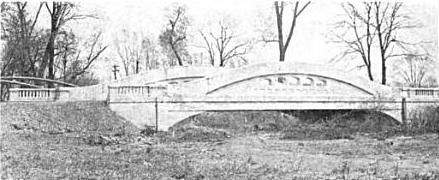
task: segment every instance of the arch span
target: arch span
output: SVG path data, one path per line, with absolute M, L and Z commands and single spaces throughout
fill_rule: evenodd
M 186 89 L 187 95 L 206 95 L 211 96 L 218 95 L 220 91 L 222 91 L 235 85 L 240 83 L 242 84 L 247 82 L 256 78 L 263 78 L 267 76 L 286 75 L 304 76 L 302 81 L 303 83 L 306 77 L 316 78 L 317 81 L 309 82 L 304 86 L 312 86 L 311 83 L 322 88 L 332 81 L 336 85 L 345 85 L 362 92 L 363 94 L 376 97 L 383 95 L 390 96 L 398 96 L 399 94 L 393 88 L 379 84 L 380 83 L 371 82 L 367 79 L 337 68 L 327 65 L 319 65 L 303 63 L 280 62 L 276 63 L 265 63 L 252 65 L 239 68 L 226 70 L 221 73 L 210 75 L 198 80 L 193 81 L 183 85 L 178 89 Z M 310 88 L 302 88 L 306 90 Z
M 275 74 L 268 74 L 260 75 L 243 79 L 232 82 L 228 84 L 222 85 L 218 87 L 214 88 L 210 90 L 206 93 L 208 95 L 213 94 L 218 91 L 220 91 L 234 85 L 245 82 L 250 80 L 267 77 L 274 76 L 280 76 L 289 75 L 298 76 L 296 75 L 308 76 L 307 79 L 311 79 L 311 84 L 306 84 L 304 85 L 311 86 L 315 85 L 320 86 L 326 86 L 327 84 L 327 80 L 330 80 L 337 82 L 341 84 L 350 86 L 366 94 L 373 96 L 375 95 L 373 91 L 372 93 L 371 90 L 362 88 L 362 87 L 356 85 L 346 81 L 322 75 L 305 73 L 279 73 Z M 309 77 L 314 77 L 323 78 L 319 80 L 325 82 L 324 85 L 320 85 L 314 84 L 314 80 Z M 299 84 L 295 84 L 296 87 Z M 326 80 L 322 80 L 322 79 L 326 79 Z

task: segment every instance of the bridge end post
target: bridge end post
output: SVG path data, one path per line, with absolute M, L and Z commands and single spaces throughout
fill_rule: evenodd
M 156 96 L 155 98 L 155 129 L 156 133 L 158 133 L 159 123 L 158 125 L 159 115 L 158 103 L 158 99 Z
M 401 120 L 404 127 L 405 129 L 407 126 L 407 119 L 406 115 L 407 107 L 406 99 L 404 96 L 401 101 Z

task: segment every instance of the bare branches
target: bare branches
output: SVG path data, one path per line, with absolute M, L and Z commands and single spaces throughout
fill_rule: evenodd
M 79 15 L 74 4 L 66 2 L 42 2 L 35 8 L 34 15 L 30 16 L 26 9 L 29 8 L 26 2 L 15 2 L 13 3 L 6 3 L 10 8 L 3 17 L 5 18 L 1 25 L 8 26 L 4 30 L 6 36 L 8 36 L 7 41 L 7 58 L 2 57 L 2 61 L 7 60 L 8 71 L 14 74 L 33 76 L 39 77 L 46 76 L 51 79 L 68 77 L 74 79 L 78 76 L 86 72 L 92 65 L 102 54 L 107 49 L 99 44 L 102 35 L 98 34 L 84 46 L 78 45 L 78 39 L 75 34 L 65 27 L 65 23 L 85 17 L 90 17 L 87 15 Z M 47 10 L 50 20 L 49 27 L 38 27 L 38 22 L 44 10 Z M 81 54 L 88 54 L 82 58 Z
M 336 40 L 332 41 L 335 43 L 342 44 L 345 46 L 345 50 L 339 58 L 344 58 L 347 56 L 359 56 L 362 60 L 362 65 L 358 67 L 365 67 L 369 78 L 372 82 L 374 80 L 372 72 L 371 50 L 376 31 L 372 27 L 371 20 L 372 22 L 372 4 L 367 2 L 363 3 L 364 9 L 362 12 L 351 3 L 342 4 L 347 19 L 341 20 L 335 24 L 336 29 L 342 30 L 346 29 L 346 32 L 342 34 L 334 34 Z
M 210 62 L 212 66 L 214 66 L 215 60 L 215 50 L 213 48 L 214 44 L 208 40 L 208 38 L 201 30 L 200 33 L 204 41 L 206 50 L 208 51 Z
M 199 31 L 203 39 L 205 44 L 205 48 L 208 52 L 210 60 L 212 65 L 214 65 L 216 58 L 219 63 L 219 66 L 226 66 L 231 60 L 238 59 L 245 59 L 244 55 L 245 56 L 248 52 L 250 48 L 250 41 L 244 40 L 240 40 L 238 36 L 235 35 L 232 29 L 230 29 L 230 25 L 224 23 L 220 21 L 218 24 L 218 33 L 213 32 L 209 32 L 209 36 L 206 36 L 203 32 Z
M 189 21 L 186 15 L 186 7 L 177 5 L 172 11 L 172 14 L 168 17 L 169 25 L 161 34 L 159 38 L 162 46 L 165 51 L 169 50 L 173 54 L 171 55 L 177 59 L 178 65 L 183 66 L 183 56 L 185 52 L 186 44 L 186 37 L 187 39 L 186 32 L 187 26 L 189 25 Z
M 382 75 L 381 83 L 385 85 L 387 81 L 386 62 L 390 57 L 395 57 L 392 55 L 393 51 L 393 47 L 389 52 L 389 47 L 398 41 L 396 33 L 402 29 L 412 27 L 411 25 L 407 24 L 408 22 L 403 23 L 403 19 L 408 17 L 401 15 L 401 8 L 403 4 L 400 2 L 396 2 L 392 4 L 388 1 L 383 8 L 381 2 L 374 2 L 375 18 L 375 26 L 377 33 L 377 37 L 379 44 L 379 51 L 381 59 Z M 409 50 L 403 46 L 399 46 L 405 51 Z
M 31 35 L 34 29 L 35 25 L 37 21 L 41 10 L 44 3 L 41 2 L 36 14 L 32 24 L 29 31 L 29 36 Z
M 353 55 L 361 57 L 363 64 L 367 69 L 370 81 L 374 79 L 371 73 L 372 63 L 372 59 L 371 52 L 373 48 L 377 48 L 380 62 L 381 60 L 381 83 L 386 85 L 386 76 L 387 60 L 391 58 L 401 58 L 409 56 L 421 56 L 426 54 L 414 52 L 414 47 L 419 46 L 422 42 L 413 43 L 405 42 L 398 38 L 398 33 L 404 29 L 417 27 L 416 23 L 410 22 L 410 17 L 401 13 L 401 9 L 403 4 L 399 2 L 365 2 L 359 5 L 355 5 L 351 3 L 342 4 L 345 14 L 346 19 L 336 23 L 336 28 L 346 30 L 346 34 L 339 34 L 335 35 L 337 40 L 333 42 L 345 45 L 346 51 L 351 53 L 345 53 L 342 55 Z
M 432 74 L 429 74 L 431 66 L 432 60 L 428 57 L 430 56 L 419 56 L 407 55 L 409 56 L 405 56 L 403 60 L 398 63 L 397 74 L 398 72 L 399 77 L 401 77 L 405 83 L 407 85 L 411 87 L 422 87 L 426 85 L 425 81 L 427 77 Z
M 274 4 L 275 9 L 277 26 L 278 34 L 278 40 L 277 40 L 279 48 L 280 56 L 279 60 L 282 62 L 286 59 L 285 58 L 286 51 L 292 38 L 297 21 L 298 18 L 302 13 L 308 6 L 310 4 L 309 0 L 304 6 L 300 7 L 299 8 L 299 3 L 297 0 L 295 3 L 291 25 L 288 34 L 286 41 L 284 43 L 283 24 L 283 15 L 285 4 L 285 2 L 281 2 L 275 1 Z M 267 42 L 271 42 L 269 41 L 264 41 Z
M 156 48 L 154 43 L 149 36 L 145 36 L 141 33 L 137 32 L 132 32 L 124 29 L 122 32 L 117 34 L 122 34 L 122 36 L 116 36 L 114 39 L 114 47 L 116 47 L 116 52 L 120 59 L 126 75 L 128 76 L 131 73 L 139 73 L 142 67 L 146 71 L 153 68 L 157 67 L 156 54 Z

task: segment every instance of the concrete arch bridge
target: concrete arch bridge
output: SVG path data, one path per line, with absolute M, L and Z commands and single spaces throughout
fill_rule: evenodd
M 209 73 L 205 71 L 200 75 L 191 77 L 186 75 L 181 77 L 165 78 L 135 86 L 131 85 L 108 86 L 107 100 L 111 109 L 140 127 L 149 126 L 155 126 L 161 130 L 165 130 L 185 118 L 207 111 L 246 110 L 345 110 L 366 109 L 380 111 L 392 117 L 400 122 L 405 122 L 409 113 L 420 107 L 435 105 L 439 105 L 439 89 L 400 89 L 378 84 L 336 68 L 321 65 L 281 62 L 283 63 L 270 63 L 258 64 L 235 69 L 222 70 L 215 73 Z M 179 78 L 183 81 L 176 82 Z

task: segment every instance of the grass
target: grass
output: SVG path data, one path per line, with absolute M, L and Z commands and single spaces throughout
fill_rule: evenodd
M 405 137 L 392 132 L 385 138 L 374 138 L 396 124 L 385 119 L 371 121 L 379 115 L 368 112 L 351 111 L 327 112 L 279 112 L 275 111 L 261 112 L 208 112 L 184 121 L 174 127 L 175 132 L 163 132 L 147 136 L 147 131 L 141 131 L 109 110 L 103 102 L 78 102 L 74 103 L 1 103 L 1 135 L 0 139 L 1 165 L 0 179 L 396 179 L 437 179 L 439 175 L 439 135 L 430 133 Z

